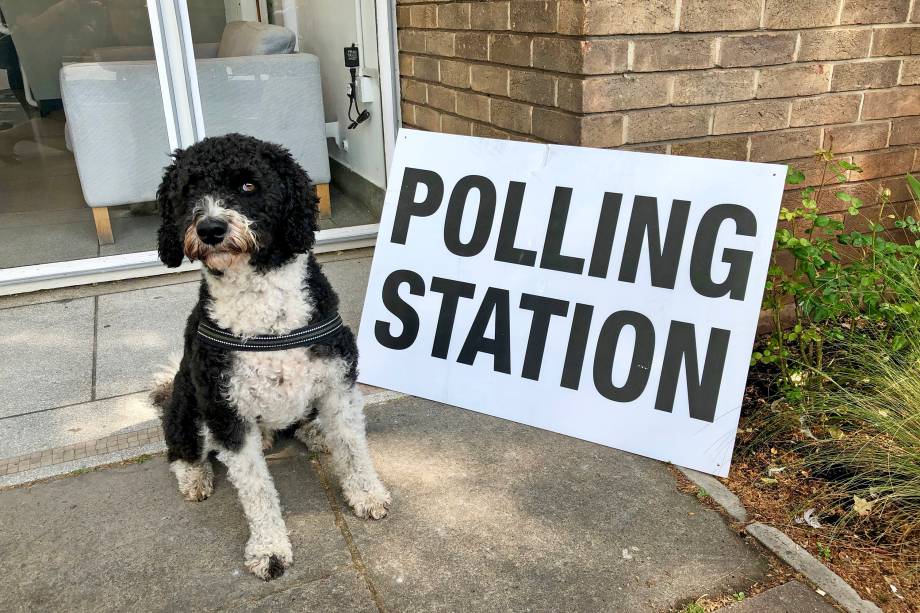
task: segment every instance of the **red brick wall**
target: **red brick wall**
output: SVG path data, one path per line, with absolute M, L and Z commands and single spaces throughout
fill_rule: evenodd
M 416 128 L 462 134 L 745 160 L 787 162 L 807 170 L 808 184 L 821 180 L 810 156 L 817 148 L 830 148 L 867 169 L 852 181 L 901 176 L 920 164 L 920 0 L 585 0 L 482 0 L 470 2 L 419 0 L 397 0 L 403 123 Z M 895 198 L 907 197 L 899 180 L 876 183 L 896 188 Z

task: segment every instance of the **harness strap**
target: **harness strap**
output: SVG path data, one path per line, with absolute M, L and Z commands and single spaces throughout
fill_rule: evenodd
M 332 336 L 344 325 L 339 314 L 334 315 L 320 322 L 297 329 L 285 334 L 271 335 L 237 336 L 224 329 L 200 320 L 197 330 L 197 338 L 203 343 L 213 347 L 237 351 L 274 351 L 297 347 L 307 347 L 318 343 Z

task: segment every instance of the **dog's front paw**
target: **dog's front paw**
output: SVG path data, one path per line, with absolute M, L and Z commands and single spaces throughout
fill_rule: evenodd
M 371 519 L 378 520 L 387 516 L 391 502 L 391 495 L 383 485 L 373 488 L 369 491 L 357 491 L 345 494 L 346 499 L 356 516 L 365 519 Z
M 285 542 L 272 547 L 250 541 L 246 548 L 244 560 L 247 567 L 254 575 L 265 581 L 269 581 L 280 577 L 284 574 L 285 570 L 292 562 L 292 549 L 290 544 L 285 538 Z
M 208 498 L 213 492 L 213 468 L 208 460 L 197 463 L 187 463 L 180 460 L 172 463 L 171 468 L 177 478 L 179 490 L 185 499 L 194 502 L 202 501 Z

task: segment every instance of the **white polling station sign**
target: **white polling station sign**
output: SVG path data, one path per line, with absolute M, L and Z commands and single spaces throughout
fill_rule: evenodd
M 359 334 L 361 381 L 724 476 L 728 472 L 786 172 L 784 166 L 493 140 L 404 130 L 398 136 Z

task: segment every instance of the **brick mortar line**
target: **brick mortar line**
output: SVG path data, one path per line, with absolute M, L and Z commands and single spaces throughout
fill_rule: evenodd
M 841 24 L 819 25 L 810 27 L 800 26 L 789 28 L 773 28 L 761 27 L 745 30 L 720 30 L 698 31 L 674 30 L 666 32 L 637 32 L 633 33 L 621 32 L 606 34 L 599 33 L 577 34 L 543 31 L 529 31 L 506 29 L 445 28 L 404 25 L 397 25 L 397 32 L 428 33 L 432 32 L 461 34 L 468 33 L 480 34 L 513 35 L 522 37 L 579 40 L 613 40 L 660 39 L 666 37 L 674 39 L 687 38 L 740 38 L 749 36 L 764 35 L 796 34 L 818 32 L 863 31 L 877 28 L 896 29 L 909 29 L 920 25 L 909 21 L 859 24 Z
M 599 75 L 567 72 L 538 67 L 530 65 L 523 65 L 504 63 L 494 60 L 474 58 L 468 58 L 460 56 L 450 56 L 438 55 L 427 52 L 400 50 L 399 54 L 403 56 L 410 56 L 414 58 L 423 58 L 435 60 L 443 60 L 466 63 L 473 65 L 484 66 L 496 68 L 514 69 L 523 70 L 560 77 L 565 77 L 575 80 L 590 76 L 604 76 L 604 74 L 615 75 L 626 74 L 626 72 L 610 73 L 606 73 Z M 400 74 L 401 78 L 415 78 Z M 901 56 L 904 57 L 915 57 L 913 56 Z
M 465 63 L 471 66 L 481 66 L 511 70 L 525 71 L 576 80 L 582 80 L 614 77 L 652 75 L 671 76 L 709 72 L 781 70 L 819 66 L 829 66 L 878 63 L 908 60 L 918 58 L 917 54 L 875 56 L 820 60 L 791 61 L 772 64 L 727 66 L 716 64 L 701 67 L 669 68 L 657 70 L 632 70 L 629 48 L 627 48 L 627 69 L 618 71 L 600 73 L 568 72 L 524 64 L 514 64 L 486 59 L 439 55 L 428 52 L 400 50 L 399 54 L 406 57 Z M 830 90 L 809 94 L 786 96 L 790 98 L 795 98 L 826 94 L 845 93 L 856 91 L 871 91 L 901 87 L 910 87 L 911 84 L 897 84 L 878 88 L 867 88 L 863 90 Z M 413 76 L 400 74 L 401 78 L 417 78 Z
M 528 105 L 536 108 L 565 114 L 575 118 L 603 115 L 620 115 L 625 119 L 628 113 L 666 109 L 691 110 L 711 109 L 714 116 L 715 109 L 722 106 L 774 101 L 790 103 L 787 113 L 787 122 L 791 113 L 792 101 L 830 95 L 864 94 L 866 91 L 832 92 L 824 92 L 812 95 L 787 98 L 765 98 L 687 105 L 666 104 L 661 106 L 619 110 L 615 111 L 580 112 L 523 101 L 505 96 L 456 87 L 415 77 L 401 77 L 429 85 L 435 85 L 455 92 L 476 94 L 492 99 Z M 690 142 L 709 137 L 736 137 L 758 135 L 793 130 L 801 130 L 825 127 L 843 127 L 869 125 L 920 116 L 910 116 L 872 119 L 835 123 L 818 124 L 811 126 L 796 126 L 788 125 L 777 129 L 717 134 L 710 133 L 684 139 L 666 139 L 655 141 L 630 143 L 624 142 L 623 146 L 679 142 Z M 534 134 L 521 132 L 479 119 L 462 115 L 457 110 L 451 111 L 434 106 L 429 102 L 421 102 L 402 97 L 400 103 L 425 108 L 474 123 L 546 143 L 551 142 Z M 863 152 L 887 151 L 901 147 L 906 148 L 916 148 L 916 145 L 905 144 L 881 149 L 870 149 Z M 900 86 L 884 88 L 869 91 L 897 90 Z M 410 126 L 419 127 L 417 122 L 403 122 Z
M 786 127 L 773 130 L 723 134 L 708 134 L 697 137 L 633 143 L 623 143 L 622 145 L 602 148 L 613 150 L 617 149 L 656 146 L 665 146 L 700 143 L 706 140 L 741 138 L 746 138 L 748 142 L 745 161 L 749 161 L 752 145 L 751 136 L 793 131 L 843 127 L 856 127 L 866 125 L 889 123 L 889 133 L 892 128 L 892 121 L 897 118 L 882 120 L 868 120 L 864 122 L 855 122 L 809 126 Z M 479 120 L 415 102 L 402 101 L 406 104 L 433 110 L 440 114 L 463 120 L 473 124 L 523 138 L 542 144 L 558 144 L 546 140 L 531 133 L 526 134 Z M 844 156 L 879 154 L 919 149 L 917 144 L 888 145 L 879 149 L 870 149 L 845 152 Z M 848 180 L 847 185 L 892 178 L 899 178 L 900 174 L 869 179 L 858 179 Z M 799 157 L 779 160 L 772 160 L 760 163 L 782 164 L 791 163 L 810 158 Z M 404 121 L 405 127 L 428 131 L 416 123 Z M 624 125 L 628 118 L 627 114 L 623 115 Z
M 747 104 L 757 102 L 783 102 L 791 104 L 797 101 L 814 99 L 824 96 L 862 95 L 875 92 L 894 93 L 905 88 L 915 88 L 920 89 L 920 85 L 912 85 L 900 84 L 888 87 L 858 90 L 826 91 L 792 96 L 764 98 L 751 98 L 739 100 L 681 105 L 670 103 L 657 106 L 604 111 L 573 111 L 564 107 L 552 106 L 510 97 L 510 95 L 496 94 L 468 88 L 463 88 L 414 76 L 401 75 L 400 78 L 410 80 L 427 85 L 433 85 L 456 92 L 479 95 L 492 99 L 527 105 L 537 108 L 570 114 L 576 116 L 583 116 L 609 114 L 624 114 L 632 112 L 670 108 L 691 110 L 704 109 L 715 109 L 723 106 Z M 619 73 L 615 75 L 595 75 L 593 76 L 660 75 L 672 77 L 687 73 L 684 71 L 663 71 L 654 73 Z M 435 107 L 429 102 L 420 102 L 406 98 L 404 92 L 401 92 L 401 102 L 427 107 L 440 112 L 455 113 Z M 803 128 L 813 126 L 787 126 L 773 130 L 761 130 L 756 133 L 770 132 L 794 127 Z M 874 121 L 885 119 L 892 120 L 898 117 L 865 120 Z M 822 125 L 839 125 L 837 124 L 818 124 Z

